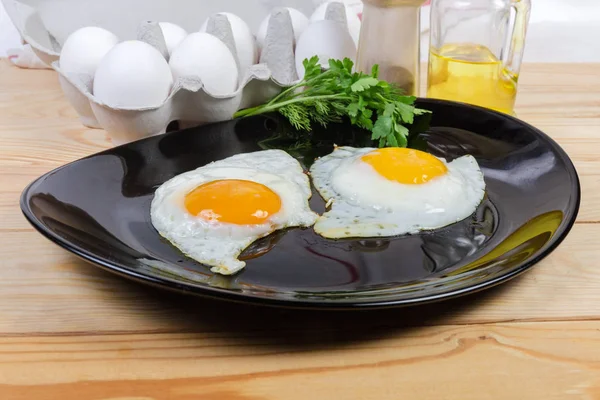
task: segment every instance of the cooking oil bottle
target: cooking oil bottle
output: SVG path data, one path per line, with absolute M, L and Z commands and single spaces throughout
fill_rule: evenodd
M 429 57 L 427 97 L 450 100 L 473 104 L 489 108 L 506 113 L 512 113 L 516 99 L 518 75 L 508 70 L 500 60 L 485 46 L 473 44 L 447 44 L 438 49 L 431 49 Z
M 432 0 L 430 26 L 430 46 L 427 93 L 428 97 L 469 103 L 512 114 L 517 94 L 518 79 L 524 47 L 531 6 L 531 0 Z

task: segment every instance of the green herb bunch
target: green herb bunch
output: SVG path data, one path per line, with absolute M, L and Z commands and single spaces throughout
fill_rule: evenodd
M 348 117 L 352 124 L 372 132 L 372 139 L 378 142 L 380 147 L 407 147 L 409 129 L 404 125 L 413 123 L 415 115 L 421 115 L 430 111 L 414 107 L 415 97 L 403 95 L 400 89 L 394 85 L 378 79 L 378 65 L 373 67 L 370 75 L 359 72 L 353 72 L 353 62 L 347 58 L 343 60 L 329 60 L 329 69 L 323 70 L 319 62 L 319 58 L 316 56 L 303 61 L 305 72 L 304 79 L 298 83 L 285 89 L 277 96 L 267 103 L 256 107 L 242 110 L 235 114 L 234 118 L 252 116 L 272 112 L 277 112 L 286 117 L 297 130 L 310 131 L 312 123 L 317 123 L 325 127 L 330 123 L 341 122 L 343 117 Z

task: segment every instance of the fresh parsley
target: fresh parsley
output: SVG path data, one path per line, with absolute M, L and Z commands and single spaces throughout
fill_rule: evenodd
M 414 96 L 405 96 L 396 86 L 378 78 L 378 65 L 373 67 L 370 75 L 352 71 L 354 65 L 350 59 L 338 60 L 329 60 L 329 69 L 324 71 L 319 62 L 319 57 L 304 60 L 305 75 L 303 80 L 296 84 L 283 90 L 280 94 L 267 103 L 260 106 L 239 111 L 234 116 L 234 118 L 252 116 L 272 112 L 279 112 L 298 130 L 310 131 L 312 123 L 317 123 L 325 127 L 330 123 L 339 122 L 345 117 L 349 118 L 352 124 L 372 132 L 372 139 L 378 142 L 380 147 L 407 147 L 409 131 L 404 124 L 413 124 L 415 115 L 429 114 L 429 111 L 415 107 L 414 103 L 416 99 Z

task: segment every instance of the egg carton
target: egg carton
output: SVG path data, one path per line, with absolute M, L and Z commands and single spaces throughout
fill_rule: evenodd
M 35 53 L 48 65 L 59 59 L 61 44 L 65 42 L 70 34 L 80 28 L 87 26 L 95 26 L 108 30 L 122 40 L 136 39 L 138 26 L 141 21 L 167 21 L 182 27 L 189 32 L 197 31 L 208 17 L 219 12 L 230 12 L 241 16 L 253 31 L 257 30 L 264 17 L 277 7 L 291 7 L 306 15 L 311 15 L 315 8 L 326 0 L 154 0 L 150 1 L 144 0 L 0 0 L 13 23 L 25 41 L 32 46 Z
M 83 124 L 92 128 L 101 128 L 107 131 L 113 143 L 118 145 L 145 137 L 164 133 L 171 121 L 178 121 L 180 127 L 184 128 L 231 119 L 238 110 L 262 104 L 280 92 L 282 87 L 291 85 L 299 80 L 294 51 L 295 40 L 290 12 L 285 8 L 277 8 L 271 14 L 264 46 L 260 56 L 260 64 L 254 65 L 245 71 L 240 71 L 242 78 L 236 92 L 226 95 L 215 95 L 208 92 L 199 78 L 187 77 L 181 78 L 175 82 L 168 98 L 160 106 L 132 109 L 114 108 L 100 101 L 92 93 L 93 77 L 81 74 L 67 74 L 61 68 L 58 59 L 51 62 L 51 66 L 58 72 L 60 84 L 65 95 L 78 114 Z M 206 32 L 215 36 L 225 43 L 239 63 L 231 26 L 227 16 L 216 14 L 209 18 Z M 137 39 L 153 46 L 160 51 L 167 60 L 169 56 L 162 31 L 157 22 L 147 21 L 138 26 Z M 342 2 L 332 2 L 327 7 L 325 19 L 347 25 L 346 8 Z

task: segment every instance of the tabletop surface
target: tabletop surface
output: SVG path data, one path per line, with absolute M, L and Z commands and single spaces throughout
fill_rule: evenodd
M 60 91 L 55 72 L 17 69 L 0 59 L 0 377 L 0 399 L 220 400 L 307 399 L 477 399 L 600 399 L 600 169 L 600 64 L 525 64 L 521 77 L 517 114 L 555 139 L 570 154 L 580 175 L 583 194 L 580 216 L 570 235 L 556 251 L 529 272 L 499 287 L 457 300 L 414 308 L 340 313 L 297 311 L 254 307 L 176 295 L 130 282 L 77 259 L 34 231 L 19 212 L 20 191 L 35 178 L 63 164 L 110 147 L 104 131 L 84 128 Z

